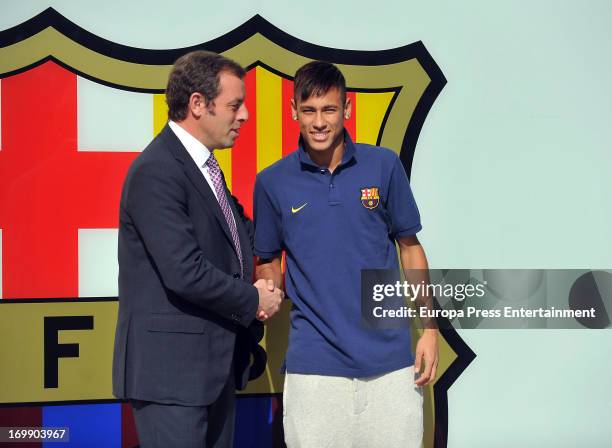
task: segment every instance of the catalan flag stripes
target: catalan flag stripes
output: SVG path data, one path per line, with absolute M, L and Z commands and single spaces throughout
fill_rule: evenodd
M 299 124 L 292 119 L 291 102 L 293 95 L 293 82 L 274 73 L 261 66 L 257 66 L 248 71 L 245 81 L 247 94 L 246 103 L 249 113 L 249 121 L 244 125 L 234 148 L 216 151 L 216 156 L 223 171 L 228 187 L 244 206 L 248 214 L 252 217 L 252 190 L 256 174 L 296 149 L 299 136 Z M 345 126 L 352 138 L 363 143 L 376 144 L 384 117 L 393 97 L 393 92 L 347 92 L 352 104 L 352 116 L 345 121 Z M 163 95 L 154 95 L 154 129 L 157 134 L 166 122 L 167 108 Z

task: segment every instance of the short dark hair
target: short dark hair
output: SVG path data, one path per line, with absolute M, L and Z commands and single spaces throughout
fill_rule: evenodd
M 242 79 L 246 76 L 244 68 L 234 61 L 215 53 L 201 50 L 188 53 L 180 57 L 174 64 L 169 77 L 166 92 L 166 101 L 169 109 L 168 114 L 169 119 L 175 121 L 183 121 L 187 116 L 189 99 L 193 93 L 197 92 L 203 95 L 207 106 L 212 103 L 219 94 L 219 83 L 220 73 L 226 71 Z
M 341 95 L 343 105 L 346 98 L 346 81 L 343 75 L 337 67 L 329 62 L 319 61 L 313 61 L 306 64 L 297 70 L 294 80 L 294 99 L 304 101 L 312 96 L 319 96 L 323 95 L 333 88 L 337 88 Z

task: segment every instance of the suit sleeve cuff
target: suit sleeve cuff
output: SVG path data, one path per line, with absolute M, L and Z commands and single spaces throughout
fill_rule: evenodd
M 256 287 L 251 285 L 247 285 L 247 289 L 244 291 L 248 298 L 246 303 L 249 304 L 245 306 L 245 310 L 242 315 L 233 315 L 232 318 L 238 323 L 246 328 L 252 323 L 256 316 L 259 305 L 259 294 Z

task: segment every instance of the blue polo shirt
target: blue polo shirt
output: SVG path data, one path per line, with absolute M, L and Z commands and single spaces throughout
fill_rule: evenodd
M 414 363 L 409 328 L 371 329 L 361 322 L 361 269 L 399 269 L 395 240 L 402 236 L 414 235 L 421 229 L 420 218 L 403 165 L 392 150 L 352 142 L 345 132 L 345 150 L 341 164 L 332 173 L 311 161 L 301 144 L 297 150 L 261 172 L 257 177 L 254 194 L 255 236 L 255 255 L 264 258 L 271 258 L 286 250 L 286 294 L 293 302 L 288 350 L 285 359 L 286 370 L 291 373 L 313 374 L 352 377 L 368 377 L 410 366 Z

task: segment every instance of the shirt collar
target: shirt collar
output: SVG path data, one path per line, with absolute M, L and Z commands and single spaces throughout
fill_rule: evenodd
M 181 142 L 191 157 L 199 168 L 203 168 L 211 154 L 211 151 L 203 144 L 178 124 L 175 122 L 170 120 L 168 124 L 177 137 Z
M 345 145 L 342 160 L 339 166 L 345 165 L 353 159 L 355 155 L 355 146 L 349 134 L 345 128 L 344 133 L 344 141 Z M 304 148 L 303 140 L 301 135 L 299 139 L 298 156 L 299 160 L 301 164 L 306 166 L 315 168 L 316 169 L 321 169 L 317 164 L 313 162 Z

